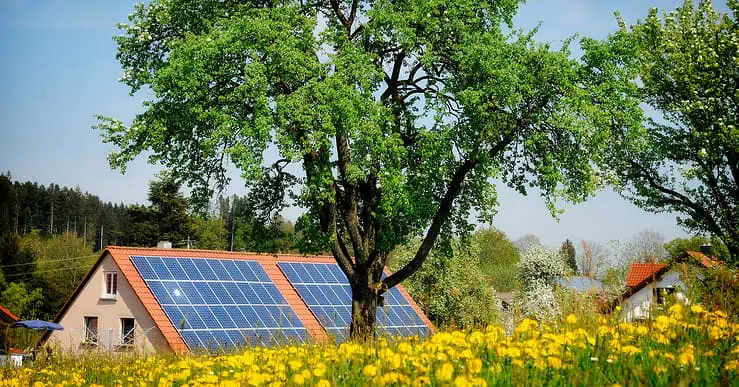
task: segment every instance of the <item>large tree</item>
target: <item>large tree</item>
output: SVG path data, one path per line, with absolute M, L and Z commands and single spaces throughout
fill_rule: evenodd
M 128 162 L 144 151 L 153 162 L 161 163 L 192 187 L 193 198 L 202 202 L 229 182 L 226 172 L 230 161 L 242 172 L 247 185 L 272 209 L 293 197 L 308 212 L 296 225 L 306 248 L 331 252 L 351 284 L 353 301 L 350 333 L 353 338 L 371 337 L 382 294 L 418 270 L 439 238 L 470 230 L 468 219 L 472 209 L 489 222 L 497 204 L 491 178 L 496 177 L 524 194 L 529 187 L 537 187 L 553 212 L 556 199 L 582 200 L 600 183 L 588 159 L 597 145 L 580 85 L 581 68 L 565 49 L 558 51 L 532 41 L 532 33 L 508 32 L 519 1 L 440 0 L 358 1 L 249 1 L 155 0 L 136 7 L 116 42 L 124 73 L 122 79 L 135 92 L 146 86 L 153 97 L 129 126 L 111 118 L 99 117 L 103 139 L 120 149 L 109 156 L 112 167 L 123 169 Z M 381 278 L 390 251 L 416 234 L 423 238 L 413 258 L 389 277 Z M 290 174 L 292 163 L 300 167 L 296 177 Z
M 739 105 L 739 4 L 734 0 L 727 1 L 732 14 L 723 14 L 713 9 L 710 1 L 702 1 L 696 6 L 694 0 L 686 0 L 683 6 L 668 14 L 661 14 L 655 9 L 651 10 L 646 19 L 628 27 L 620 19 L 621 29 L 603 42 L 586 40 L 584 60 L 591 71 L 593 81 L 589 89 L 601 106 L 600 121 L 611 126 L 611 137 L 603 140 L 612 145 L 609 157 L 604 160 L 616 179 L 622 194 L 644 209 L 654 212 L 674 211 L 683 214 L 679 222 L 689 230 L 700 233 L 709 233 L 721 239 L 732 255 L 734 263 L 739 262 L 739 117 L 736 110 Z

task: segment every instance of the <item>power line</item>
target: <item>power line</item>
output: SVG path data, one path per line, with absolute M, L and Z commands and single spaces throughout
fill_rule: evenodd
M 88 268 L 88 270 L 91 266 L 86 265 L 82 265 L 80 266 L 76 266 L 64 268 L 46 270 L 30 272 L 18 273 L 6 274 L 5 277 L 12 277 L 16 276 L 29 275 L 43 273 L 54 272 L 68 270 L 84 268 Z
M 66 258 L 53 260 L 46 260 L 30 262 L 26 263 L 22 263 L 6 265 L 0 265 L 0 268 L 4 268 L 21 266 L 37 264 L 39 263 L 56 262 L 67 261 L 87 258 L 97 256 L 97 254 L 92 254 L 90 255 L 89 255 L 77 257 Z

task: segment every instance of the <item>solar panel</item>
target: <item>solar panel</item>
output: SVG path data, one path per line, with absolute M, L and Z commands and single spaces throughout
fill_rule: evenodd
M 351 290 L 348 280 L 337 264 L 328 263 L 278 262 L 279 267 L 324 328 L 331 335 L 338 341 L 342 341 L 346 339 L 351 318 Z M 407 299 L 400 292 L 397 288 L 393 288 L 384 293 L 385 301 L 383 307 L 378 307 L 378 330 L 380 334 L 396 336 L 429 335 L 429 328 Z
M 182 258 L 147 256 L 132 256 L 131 260 L 144 281 L 152 292 L 173 325 L 181 335 L 190 350 L 204 349 L 214 351 L 220 351 L 251 344 L 271 344 L 290 340 L 305 341 L 306 329 L 262 267 L 258 262 L 245 260 L 198 258 Z

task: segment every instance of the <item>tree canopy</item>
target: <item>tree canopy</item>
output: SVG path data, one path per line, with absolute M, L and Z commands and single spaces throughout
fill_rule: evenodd
M 621 29 L 604 41 L 584 40 L 585 62 L 594 80 L 588 88 L 600 106 L 599 120 L 611 127 L 609 152 L 604 160 L 617 183 L 622 194 L 640 207 L 653 212 L 675 211 L 684 215 L 677 220 L 688 229 L 698 233 L 709 233 L 721 239 L 728 249 L 735 264 L 739 258 L 739 133 L 737 109 L 739 105 L 739 22 L 739 3 L 734 0 L 727 1 L 732 14 L 723 14 L 713 9 L 711 2 L 686 0 L 683 6 L 672 12 L 662 15 L 655 9 L 650 11 L 647 18 L 629 27 L 620 19 Z
M 511 21 L 519 1 L 435 0 L 367 1 L 246 1 L 156 0 L 137 6 L 117 40 L 117 57 L 124 69 L 122 80 L 135 92 L 146 86 L 153 97 L 128 126 L 113 118 L 99 117 L 102 138 L 119 149 L 110 155 L 111 166 L 122 169 L 137 155 L 148 152 L 150 161 L 162 164 L 191 186 L 194 199 L 203 202 L 228 182 L 227 167 L 235 164 L 252 192 L 269 199 L 262 204 L 273 208 L 292 203 L 308 210 L 295 226 L 311 249 L 330 251 L 348 278 L 353 290 L 352 337 L 374 326 L 376 309 L 382 293 L 418 270 L 439 238 L 470 230 L 469 215 L 474 209 L 481 220 L 491 220 L 498 199 L 489 178 L 497 178 L 522 193 L 536 186 L 553 212 L 558 199 L 582 201 L 601 183 L 590 159 L 602 142 L 592 123 L 581 80 L 583 71 L 564 46 L 559 52 L 533 40 L 533 33 L 512 30 Z M 380 277 L 390 251 L 416 234 L 423 238 L 413 258 L 387 278 Z M 289 174 L 292 163 L 300 168 L 300 173 Z

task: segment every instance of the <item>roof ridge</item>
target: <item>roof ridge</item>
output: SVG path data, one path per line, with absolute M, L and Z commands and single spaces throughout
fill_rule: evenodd
M 106 246 L 105 250 L 119 250 L 123 251 L 128 250 L 137 250 L 158 251 L 171 252 L 176 251 L 196 253 L 221 254 L 232 255 L 253 255 L 265 257 L 308 257 L 333 258 L 333 255 L 311 254 L 289 253 L 257 252 L 235 251 L 201 249 L 164 248 L 154 247 L 118 246 Z

